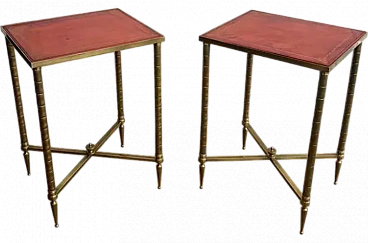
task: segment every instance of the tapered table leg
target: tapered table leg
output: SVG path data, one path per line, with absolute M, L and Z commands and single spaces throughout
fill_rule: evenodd
M 48 189 L 48 198 L 51 202 L 51 206 L 55 223 L 55 227 L 59 227 L 58 223 L 57 200 L 58 195 L 57 195 L 56 191 L 54 175 L 52 158 L 50 141 L 48 127 L 46 110 L 44 94 L 43 83 L 42 79 L 41 68 L 39 67 L 33 69 L 33 73 L 37 100 L 39 119 L 41 133 L 43 150 L 47 181 Z
M 345 106 L 344 113 L 341 130 L 339 142 L 337 152 L 338 158 L 336 162 L 335 175 L 335 179 L 334 184 L 336 185 L 337 183 L 343 158 L 344 158 L 345 147 L 347 136 L 349 124 L 350 117 L 353 101 L 356 81 L 357 75 L 362 44 L 361 44 L 355 48 L 352 60 L 350 75 L 348 89 L 347 93 Z
M 6 38 L 6 42 L 9 62 L 10 68 L 13 87 L 14 95 L 16 106 L 17 115 L 21 141 L 21 149 L 23 152 L 24 159 L 26 164 L 27 174 L 30 175 L 30 161 L 28 149 L 29 146 L 28 141 L 25 121 L 24 116 L 23 109 L 19 79 L 15 54 L 14 47 L 10 41 Z
M 202 101 L 201 120 L 201 124 L 200 147 L 199 159 L 200 164 L 199 168 L 200 174 L 200 189 L 204 188 L 203 187 L 203 183 L 205 170 L 205 165 L 207 154 L 207 132 L 208 110 L 208 100 L 209 78 L 209 63 L 210 47 L 210 43 L 203 43 L 203 65 L 202 88 Z
M 155 137 L 156 151 L 155 153 L 157 166 L 156 166 L 158 185 L 158 189 L 161 189 L 162 164 L 163 163 L 162 140 L 162 115 L 161 92 L 161 43 L 155 43 L 154 46 L 154 64 L 155 86 Z
M 125 122 L 123 104 L 123 88 L 122 79 L 121 60 L 121 52 L 116 50 L 115 55 L 115 61 L 116 79 L 117 93 L 118 113 L 118 119 L 121 123 L 120 127 L 119 128 L 121 143 L 121 147 L 124 147 L 124 124 Z
M 301 211 L 301 225 L 300 234 L 303 234 L 305 222 L 307 216 L 308 208 L 310 204 L 310 200 L 312 183 L 316 156 L 320 127 L 323 109 L 324 101 L 326 90 L 328 76 L 328 72 L 321 71 L 320 74 L 316 102 L 313 122 L 309 147 L 307 163 L 304 182 L 303 193 L 301 201 L 302 208 Z
M 242 124 L 243 124 L 243 150 L 245 150 L 247 134 L 247 126 L 249 123 L 249 108 L 250 100 L 251 84 L 252 74 L 253 58 L 253 54 L 249 53 L 247 55 L 247 60 L 246 79 L 245 95 L 244 104 L 244 108 Z

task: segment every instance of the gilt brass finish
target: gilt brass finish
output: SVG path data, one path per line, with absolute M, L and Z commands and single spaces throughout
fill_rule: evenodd
M 249 155 L 247 156 L 207 156 L 206 161 L 207 162 L 211 162 L 230 161 L 246 161 L 265 160 L 269 160 L 269 157 L 264 155 Z M 275 157 L 278 160 L 289 160 L 306 159 L 308 158 L 308 154 L 276 154 Z M 322 153 L 316 155 L 316 159 L 335 159 L 337 158 L 337 154 L 335 153 Z M 31 151 L 31 145 L 30 147 L 29 151 L 30 149 Z
M 154 43 L 154 49 L 155 85 L 155 129 L 156 133 L 155 137 L 156 141 L 155 152 L 155 156 L 138 155 L 107 152 L 100 152 L 99 150 L 115 131 L 119 128 L 121 146 L 124 147 L 124 125 L 123 94 L 121 64 L 121 55 L 120 50 L 133 47 L 128 45 L 123 47 L 113 47 L 116 49 L 111 49 L 89 53 L 88 55 L 95 55 L 107 52 L 115 51 L 115 61 L 118 113 L 118 119 L 96 144 L 90 143 L 86 145 L 85 150 L 51 147 L 50 142 L 47 120 L 44 93 L 43 84 L 42 80 L 41 67 L 37 67 L 33 68 L 33 72 L 38 109 L 39 118 L 42 141 L 42 146 L 29 145 L 28 142 L 23 110 L 18 74 L 17 69 L 13 42 L 6 36 L 6 42 L 16 105 L 21 141 L 21 148 L 24 153 L 24 157 L 28 174 L 30 175 L 29 156 L 29 151 L 43 151 L 44 157 L 48 189 L 48 198 L 50 202 L 55 224 L 55 228 L 59 226 L 58 221 L 58 212 L 57 199 L 59 194 L 89 160 L 93 157 L 100 157 L 151 162 L 155 162 L 157 164 L 156 168 L 157 172 L 158 188 L 161 189 L 162 165 L 163 160 L 162 145 L 162 117 L 161 94 L 161 43 L 157 43 L 158 40 L 150 40 L 149 42 L 135 43 L 135 46 L 139 46 Z M 55 183 L 52 158 L 52 153 L 83 155 L 81 160 L 56 187 Z M 60 58 L 55 63 L 66 61 L 66 59 Z M 43 65 L 55 64 L 51 63 L 43 63 Z M 85 57 L 81 55 L 77 59 Z
M 132 154 L 110 153 L 112 152 L 99 152 L 99 151 L 92 154 L 92 156 L 97 157 L 113 158 L 118 159 L 133 160 L 151 162 L 156 162 L 156 160 L 155 156 L 136 155 Z M 51 147 L 51 152 L 54 153 L 68 154 L 81 155 L 87 155 L 89 151 L 76 149 L 59 148 Z M 29 145 L 29 151 L 42 151 L 42 147 L 40 146 Z
M 248 124 L 248 130 L 252 136 L 254 138 L 265 154 L 281 175 L 292 190 L 299 199 L 300 201 L 301 197 L 301 192 L 297 186 L 283 168 L 276 159 L 276 154 L 277 150 L 273 147 L 267 148 L 267 147 L 258 135 L 250 124 Z
M 344 158 L 345 147 L 347 136 L 349 124 L 354 95 L 355 88 L 358 69 L 361 50 L 362 44 L 361 44 L 355 48 L 353 55 L 350 74 L 348 89 L 346 98 L 344 114 L 342 124 L 339 142 L 337 151 L 338 157 L 336 162 L 335 175 L 335 179 L 334 184 L 336 185 L 337 183 L 343 158 Z
M 200 168 L 200 189 L 204 188 L 203 187 L 203 183 L 204 177 L 205 165 L 207 154 L 207 133 L 208 111 L 208 101 L 209 79 L 209 62 L 210 48 L 210 44 L 206 43 L 203 43 L 203 65 L 202 88 L 202 101 L 201 120 L 201 124 L 200 147 L 200 152 L 199 156 Z
M 121 147 L 124 147 L 124 124 L 125 122 L 123 104 L 123 88 L 122 79 L 121 60 L 121 52 L 116 50 L 115 55 L 115 61 L 116 79 L 117 93 L 118 113 L 118 121 L 122 124 L 119 126 L 119 130 L 121 142 Z
M 15 101 L 19 127 L 21 143 L 21 149 L 23 153 L 24 158 L 28 175 L 30 175 L 30 161 L 28 149 L 29 146 L 28 141 L 25 120 L 23 110 L 23 106 L 22 102 L 21 93 L 19 82 L 19 78 L 15 54 L 14 47 L 7 37 L 6 39 L 6 43 L 10 68 L 13 87 Z
M 45 102 L 43 85 L 42 78 L 41 68 L 34 68 L 33 72 L 37 102 L 40 126 L 42 141 L 43 150 L 47 181 L 48 187 L 48 198 L 51 202 L 51 206 L 54 218 L 55 223 L 55 227 L 58 227 L 57 204 L 56 200 L 59 194 L 56 192 L 55 181 L 54 175 L 53 166 L 50 141 L 48 127 L 47 119 Z
M 162 119 L 161 84 L 161 43 L 155 43 L 154 46 L 154 65 L 155 87 L 155 140 L 156 148 L 155 153 L 157 166 L 156 166 L 158 185 L 158 189 L 161 189 L 161 185 L 162 165 L 163 161 L 162 142 Z
M 41 137 L 41 145 L 34 144 L 30 144 L 28 138 L 24 112 L 17 60 L 15 54 L 15 49 L 11 41 L 7 39 L 7 47 L 9 63 L 9 67 L 13 83 L 16 110 L 18 119 L 23 156 L 28 174 L 30 175 L 32 171 L 32 165 L 29 156 L 31 152 L 42 152 L 45 163 L 46 172 L 47 192 L 53 214 L 54 224 L 55 228 L 60 227 L 59 216 L 58 199 L 67 187 L 72 181 L 87 165 L 90 160 L 94 158 L 101 158 L 115 160 L 124 160 L 134 162 L 146 162 L 155 163 L 157 176 L 157 188 L 162 190 L 163 159 L 163 116 L 162 93 L 162 45 L 158 44 L 154 46 L 155 53 L 155 71 L 154 75 L 155 83 L 155 134 L 156 139 L 155 148 L 155 155 L 137 154 L 106 151 L 101 150 L 108 140 L 119 130 L 120 139 L 123 148 L 125 145 L 125 115 L 123 103 L 124 85 L 123 75 L 121 65 L 122 56 L 120 52 L 115 52 L 116 68 L 116 76 L 118 108 L 117 116 L 118 118 L 104 134 L 97 139 L 96 143 L 88 142 L 84 149 L 57 147 L 51 146 L 51 141 L 46 106 L 45 90 L 41 67 L 33 68 L 33 79 L 35 84 L 38 115 Z M 80 160 L 76 163 L 57 185 L 55 180 L 54 165 L 53 154 L 62 154 L 67 155 L 82 156 Z
M 251 82 L 252 75 L 253 59 L 253 54 L 249 53 L 247 55 L 247 61 L 246 78 L 245 97 L 244 103 L 243 122 L 242 120 L 243 128 L 243 150 L 245 150 L 247 134 L 247 126 L 249 123 L 249 108 L 250 102 Z
M 86 145 L 87 154 L 92 154 L 92 156 L 95 152 L 94 153 L 95 145 L 91 143 L 90 143 Z
M 328 76 L 328 72 L 323 72 L 323 70 L 320 74 L 316 102 L 314 115 L 312 128 L 310 141 L 308 155 L 304 184 L 303 191 L 303 195 L 301 200 L 302 210 L 306 208 L 310 205 L 310 200 L 312 183 L 316 156 L 321 121 L 323 109 L 324 101 L 326 90 Z M 301 230 L 300 231 L 301 235 L 303 233 L 304 225 L 306 217 L 302 214 Z
M 105 134 L 95 145 L 91 143 L 89 143 L 86 147 L 86 153 L 87 153 L 82 159 L 72 170 L 60 183 L 56 188 L 56 191 L 58 195 L 64 188 L 74 177 L 89 160 L 102 146 L 108 139 L 118 128 L 121 124 L 117 121 Z
M 304 234 L 304 228 L 310 202 L 312 184 L 315 161 L 317 159 L 336 159 L 335 185 L 337 181 L 345 151 L 345 146 L 353 100 L 355 86 L 362 43 L 361 42 L 368 36 L 366 34 L 349 49 L 333 64 L 329 68 L 321 67 L 316 64 L 300 63 L 296 60 L 289 60 L 286 58 L 272 55 L 226 43 L 219 42 L 215 40 L 208 40 L 200 36 L 204 46 L 203 57 L 203 73 L 202 96 L 201 133 L 199 163 L 200 161 L 200 188 L 203 189 L 203 180 L 206 162 L 239 161 L 270 160 L 280 174 L 287 183 L 299 200 L 301 204 L 301 217 L 300 234 Z M 252 127 L 249 122 L 249 109 L 253 60 L 253 55 L 257 55 L 271 58 L 319 70 L 320 73 L 314 115 L 309 147 L 308 154 L 278 154 L 275 148 L 266 146 L 266 145 Z M 207 156 L 207 130 L 209 71 L 209 48 L 210 44 L 214 44 L 245 52 L 247 52 L 247 64 L 244 105 L 243 118 L 242 122 L 243 128 L 243 150 L 245 148 L 248 131 L 265 154 L 265 155 L 214 156 Z M 352 51 L 354 50 L 351 67 L 349 83 L 346 100 L 338 148 L 336 153 L 317 153 L 318 140 L 325 96 L 328 76 L 329 72 L 344 58 Z M 301 159 L 307 159 L 303 190 L 301 191 L 282 167 L 278 160 L 297 160 Z

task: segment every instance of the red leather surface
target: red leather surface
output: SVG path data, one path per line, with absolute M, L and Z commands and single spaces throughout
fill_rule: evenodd
M 157 38 L 163 36 L 118 9 L 102 11 L 82 14 L 17 24 L 2 26 L 5 31 L 32 62 L 84 52 L 95 50 Z
M 366 32 L 319 23 L 271 14 L 252 10 L 202 35 L 201 37 L 243 47 L 284 56 L 302 61 L 316 63 L 325 66 L 329 66 L 332 64 L 362 37 Z

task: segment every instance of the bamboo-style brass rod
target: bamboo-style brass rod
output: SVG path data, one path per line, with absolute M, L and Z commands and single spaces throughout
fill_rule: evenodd
M 355 48 L 353 56 L 351 65 L 349 82 L 348 89 L 346 97 L 344 113 L 341 129 L 338 147 L 337 151 L 338 155 L 338 158 L 336 162 L 335 169 L 335 177 L 334 184 L 336 185 L 337 183 L 341 167 L 345 152 L 345 146 L 348 132 L 349 122 L 351 114 L 352 107 L 356 82 L 360 56 L 361 51 L 362 43 Z
M 105 134 L 95 145 L 94 150 L 94 152 L 97 152 L 108 139 L 119 127 L 121 125 L 121 121 L 117 121 Z
M 308 211 L 308 208 L 310 204 L 311 190 L 313 178 L 315 163 L 316 156 L 321 122 L 324 102 L 327 84 L 328 76 L 329 72 L 320 72 L 316 101 L 312 128 L 309 146 L 307 163 L 304 181 L 302 198 L 300 201 L 302 206 L 301 211 L 301 221 L 300 234 L 303 234 L 304 226 Z
M 155 162 L 155 156 L 138 155 L 132 154 L 126 154 L 107 152 L 94 152 L 96 153 L 92 156 L 99 157 L 103 157 L 120 159 L 144 161 Z M 89 153 L 85 150 L 76 149 L 60 148 L 52 147 L 50 152 L 57 153 L 67 154 L 82 155 L 86 155 Z M 42 147 L 38 146 L 30 145 L 29 148 L 30 151 L 42 151 Z
M 257 143 L 261 148 L 266 155 L 268 154 L 267 147 L 262 140 L 255 131 L 249 123 L 247 124 L 247 128 L 250 133 Z
M 53 216 L 54 220 L 55 228 L 59 228 L 59 216 L 58 197 L 56 193 L 56 184 L 55 175 L 54 168 L 55 170 L 54 158 L 51 152 L 51 143 L 49 123 L 46 106 L 46 99 L 45 84 L 42 73 L 42 69 L 38 67 L 32 69 L 32 75 L 35 88 L 35 92 L 37 108 L 39 129 L 41 137 L 41 141 L 43 158 L 45 165 L 47 192 L 48 198 L 51 202 Z
M 59 197 L 60 195 L 65 189 L 69 184 L 79 173 L 87 164 L 92 158 L 92 155 L 84 155 L 70 170 L 64 177 L 56 186 L 56 196 Z
M 243 150 L 245 150 L 247 135 L 247 125 L 249 122 L 249 111 L 250 101 L 251 85 L 252 75 L 253 59 L 253 55 L 252 53 L 248 53 L 247 55 L 247 59 L 246 78 L 245 92 L 244 105 L 243 118 L 242 122 L 243 126 Z
M 203 56 L 202 79 L 202 99 L 201 118 L 200 141 L 200 151 L 198 159 L 200 163 L 199 167 L 200 183 L 200 189 L 203 189 L 203 185 L 206 159 L 207 155 L 207 134 L 208 116 L 208 112 L 209 78 L 209 72 L 210 50 L 210 44 L 203 42 Z
M 154 75 L 155 97 L 155 148 L 156 164 L 157 162 L 156 169 L 157 179 L 158 185 L 158 189 L 161 189 L 162 167 L 163 160 L 162 141 L 162 97 L 161 86 L 162 82 L 161 78 L 161 43 L 155 43 L 154 46 Z
M 269 157 L 268 157 L 264 155 L 248 155 L 246 156 L 208 156 L 207 159 L 208 162 L 229 161 L 245 161 L 264 160 L 269 160 Z M 292 160 L 307 159 L 308 155 L 309 154 L 280 154 L 276 155 L 276 160 Z M 336 159 L 338 154 L 334 153 L 320 153 L 322 154 L 317 154 L 316 157 L 318 159 Z
M 121 147 L 124 147 L 124 124 L 125 122 L 123 104 L 123 88 L 122 77 L 121 58 L 121 52 L 117 50 L 114 54 L 115 58 L 116 82 L 117 92 L 118 114 L 118 119 L 121 123 L 119 130 L 121 143 Z
M 287 183 L 292 190 L 298 198 L 300 201 L 302 197 L 302 193 L 300 190 L 287 173 L 276 159 L 272 158 L 269 159 L 276 168 L 283 178 Z
M 11 42 L 7 37 L 6 39 L 6 43 L 8 55 L 9 64 L 10 68 L 13 87 L 14 97 L 15 99 L 17 116 L 21 142 L 21 149 L 23 153 L 24 158 L 28 175 L 30 175 L 30 159 L 28 149 L 29 144 L 28 143 L 27 133 L 25 120 L 24 115 L 23 108 L 19 78 L 15 53 L 13 44 Z

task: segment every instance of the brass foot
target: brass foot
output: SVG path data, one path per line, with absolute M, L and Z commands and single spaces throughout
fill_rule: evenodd
M 125 126 L 124 124 L 120 126 L 120 135 L 119 133 L 120 139 L 120 145 L 122 149 L 125 149 L 126 145 L 125 136 Z
M 242 149 L 244 152 L 247 148 L 248 136 L 248 130 L 245 128 L 243 128 L 242 137 Z
M 306 223 L 307 225 L 307 221 L 309 210 L 309 209 L 311 202 L 310 198 L 303 198 L 301 203 L 300 210 L 300 222 L 299 235 L 304 235 L 304 230 Z
M 56 200 L 52 202 L 52 213 L 54 221 L 55 228 L 56 226 L 57 228 L 59 224 L 60 226 L 59 217 L 59 204 L 57 200 L 56 198 Z
M 161 190 L 162 188 L 162 175 L 164 171 L 164 169 L 162 163 L 160 163 L 156 165 L 156 176 L 157 190 Z
M 336 162 L 335 163 L 335 167 L 334 180 L 333 185 L 336 186 L 337 186 L 338 182 L 339 182 L 341 170 L 342 168 L 342 164 L 344 160 L 345 159 L 341 159 Z
M 200 190 L 204 189 L 204 178 L 206 175 L 206 165 L 207 164 L 203 163 L 199 165 L 199 177 L 198 175 L 199 183 L 199 188 Z
M 24 153 L 24 160 L 26 164 L 27 175 L 30 176 L 32 175 L 32 164 L 31 159 L 30 155 L 31 156 L 29 152 L 28 151 Z

